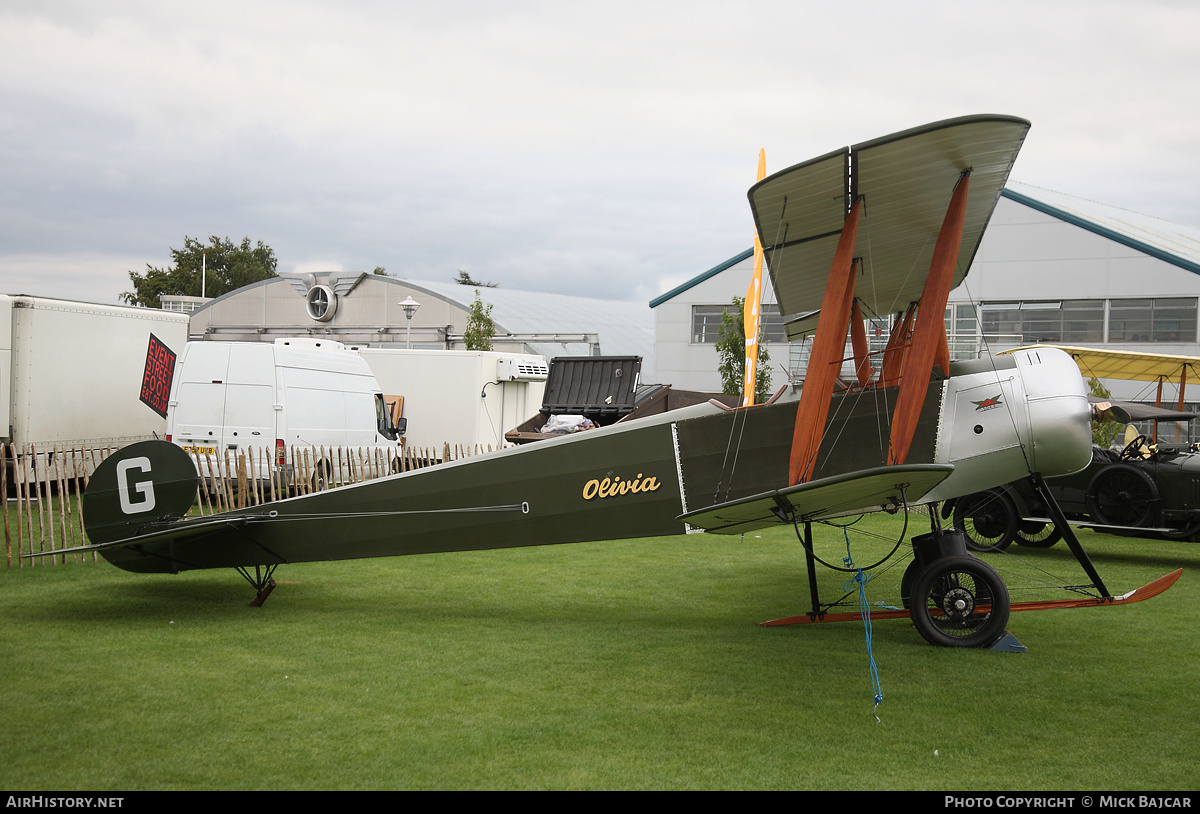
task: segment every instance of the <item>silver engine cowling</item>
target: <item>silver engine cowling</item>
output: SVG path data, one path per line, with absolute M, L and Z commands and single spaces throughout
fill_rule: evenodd
M 1039 471 L 1044 476 L 1069 474 L 1085 468 L 1091 460 L 1091 412 L 1082 375 L 1073 359 L 1061 350 L 1044 347 L 952 364 L 950 378 L 946 380 L 939 423 L 935 462 L 954 464 L 954 473 L 927 496 L 925 500 L 943 500 L 1009 482 Z

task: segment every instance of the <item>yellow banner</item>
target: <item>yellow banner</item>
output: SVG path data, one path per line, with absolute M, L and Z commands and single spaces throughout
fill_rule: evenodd
M 745 370 L 743 394 L 743 406 L 754 405 L 755 398 L 761 301 L 763 251 L 759 235 L 755 228 L 754 243 L 754 267 L 753 276 L 745 298 L 743 318 L 745 333 Z M 757 180 L 762 181 L 766 176 L 765 159 L 765 149 L 760 149 L 758 163 Z

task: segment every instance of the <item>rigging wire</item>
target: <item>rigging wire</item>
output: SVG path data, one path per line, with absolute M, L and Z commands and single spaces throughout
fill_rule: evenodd
M 827 417 L 820 439 L 811 452 L 812 458 L 816 459 L 821 448 L 829 438 L 830 429 L 834 427 L 844 410 L 851 416 L 861 400 L 867 397 L 867 390 L 878 391 L 878 387 L 851 387 L 853 398 L 848 397 L 839 399 L 832 414 Z M 860 228 L 867 241 L 867 255 L 858 266 L 857 272 L 868 279 L 873 287 L 875 283 L 874 274 L 868 275 L 865 269 L 868 263 L 872 263 L 870 244 L 870 220 L 868 216 L 865 197 L 860 197 Z M 882 439 L 882 432 L 880 424 L 882 416 L 876 408 L 876 425 L 880 440 L 881 457 L 880 464 L 886 463 L 887 451 Z M 849 425 L 848 420 L 843 422 L 832 440 L 832 446 L 835 446 Z M 880 396 L 878 392 L 872 393 L 877 409 Z M 845 339 L 843 336 L 843 358 L 840 365 L 845 365 L 846 358 L 844 354 Z M 861 304 L 861 298 L 855 297 Z
M 734 476 L 736 472 L 737 460 L 744 434 L 747 419 L 744 408 L 738 408 L 731 423 L 724 457 L 714 493 L 714 503 L 719 503 L 722 485 L 725 485 L 726 500 L 728 500 L 732 490 Z M 770 246 L 775 247 L 783 247 L 786 243 L 787 231 L 790 225 L 784 220 L 788 204 L 788 199 L 785 195 L 777 223 L 775 240 Z M 762 247 L 763 259 L 773 283 L 774 277 L 771 271 L 771 263 L 766 263 L 766 247 L 760 239 L 759 243 Z M 742 420 L 736 444 L 733 439 L 739 412 L 742 413 Z M 732 463 L 730 461 L 730 448 L 734 451 Z M 761 300 L 760 302 L 760 328 L 761 330 Z M 759 338 L 760 344 L 763 338 L 760 330 Z M 728 483 L 724 482 L 728 471 Z M 743 380 L 746 373 L 743 366 Z
M 1033 475 L 1033 467 L 1028 455 L 1026 440 L 1022 436 L 1019 428 L 1010 402 L 1006 400 L 1005 405 L 1005 413 L 1008 417 L 1015 436 L 1018 440 L 1018 445 L 1028 473 Z M 986 351 L 986 357 L 992 373 L 996 380 L 997 386 L 1003 390 L 1004 385 L 995 362 L 995 356 L 992 352 L 985 335 L 980 329 L 981 355 Z M 970 288 L 964 275 L 962 285 L 968 301 L 977 312 L 980 306 L 971 293 Z
M 900 509 L 904 514 L 904 523 L 901 531 L 892 549 L 883 557 L 871 565 L 866 567 L 865 570 L 872 570 L 890 559 L 896 552 L 902 543 L 907 532 L 909 517 L 909 509 L 906 496 L 906 486 L 900 486 L 901 500 Z M 802 545 L 815 561 L 834 571 L 845 573 L 851 573 L 855 570 L 837 566 L 830 563 L 817 556 L 814 550 L 808 546 L 799 528 L 799 518 L 793 510 L 791 517 L 793 526 Z M 839 526 L 845 533 L 850 524 Z

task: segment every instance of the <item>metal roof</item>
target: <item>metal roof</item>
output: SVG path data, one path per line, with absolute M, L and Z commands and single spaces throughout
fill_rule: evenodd
M 1200 228 L 1186 225 L 1024 183 L 1009 182 L 1001 193 L 1004 197 L 1075 225 L 1157 258 L 1200 275 Z
M 672 299 L 685 291 L 726 270 L 752 257 L 755 249 L 751 248 L 711 268 L 705 272 L 695 277 L 650 301 L 649 307 L 654 308 L 663 303 Z
M 1000 192 L 1000 196 L 1062 220 L 1191 272 L 1200 274 L 1200 228 L 1109 205 L 1025 183 L 1010 180 Z M 651 301 L 651 307 L 657 306 L 749 257 L 753 250 L 748 250 L 718 265 Z

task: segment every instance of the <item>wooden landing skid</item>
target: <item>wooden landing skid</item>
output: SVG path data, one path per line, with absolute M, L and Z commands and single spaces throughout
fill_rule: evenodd
M 1098 598 L 1092 597 L 1042 601 L 1018 602 L 1011 603 L 1011 612 L 1024 611 L 1123 605 L 1147 600 L 1164 592 L 1174 585 L 1182 574 L 1182 569 L 1178 569 L 1120 597 Z M 857 612 L 827 613 L 817 619 L 808 614 L 783 618 L 760 623 L 761 626 L 774 626 L 828 622 L 862 621 L 862 614 Z M 869 613 L 872 620 L 885 619 L 910 618 L 911 612 L 905 609 L 883 609 Z

